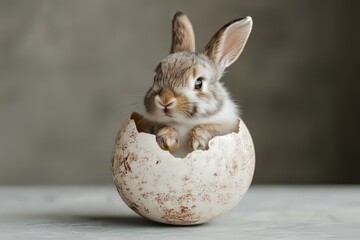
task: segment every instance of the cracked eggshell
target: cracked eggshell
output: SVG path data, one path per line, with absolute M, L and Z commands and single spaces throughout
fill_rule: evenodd
M 204 223 L 213 219 L 236 206 L 248 190 L 253 176 L 255 165 L 255 152 L 251 136 L 243 121 L 239 120 L 239 132 L 215 137 L 209 143 L 209 149 L 205 151 L 197 150 L 190 153 L 184 158 L 177 158 L 159 148 L 154 135 L 149 134 L 138 131 L 134 120 L 128 118 L 118 133 L 114 147 L 112 163 L 113 180 L 120 195 L 126 204 L 138 214 L 148 219 L 158 222 L 177 225 L 188 225 Z

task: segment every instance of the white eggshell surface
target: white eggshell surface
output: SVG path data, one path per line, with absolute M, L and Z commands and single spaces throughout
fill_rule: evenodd
M 205 151 L 197 150 L 190 153 L 184 158 L 176 158 L 166 151 L 159 148 L 154 135 L 138 132 L 134 120 L 129 118 L 123 125 L 117 136 L 113 153 L 112 168 L 114 182 L 120 195 L 127 205 L 137 213 L 146 218 L 157 222 L 180 225 L 200 224 L 211 220 L 234 207 L 245 194 L 249 187 L 253 176 L 255 164 L 255 153 L 251 136 L 243 121 L 239 119 L 239 132 L 216 137 L 209 142 L 209 149 Z

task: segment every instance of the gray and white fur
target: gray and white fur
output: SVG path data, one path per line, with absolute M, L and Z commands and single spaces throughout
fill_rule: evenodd
M 199 149 L 203 150 L 207 149 L 209 140 L 215 136 L 222 135 L 235 131 L 238 125 L 239 113 L 238 107 L 231 98 L 229 93 L 220 80 L 226 68 L 232 64 L 239 56 L 243 50 L 251 31 L 252 25 L 251 17 L 236 19 L 223 26 L 212 38 L 202 51 L 195 53 L 195 38 L 192 26 L 187 16 L 179 12 L 174 15 L 172 26 L 172 42 L 170 54 L 158 64 L 155 70 L 154 82 L 144 98 L 147 119 L 154 123 L 148 127 L 156 137 L 158 143 L 161 148 L 169 151 L 177 157 L 183 157 L 191 151 Z

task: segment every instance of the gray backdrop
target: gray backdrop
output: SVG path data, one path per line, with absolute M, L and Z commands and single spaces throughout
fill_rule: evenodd
M 161 59 L 167 55 L 170 45 L 170 25 L 172 14 L 179 9 L 188 14 L 194 25 L 198 50 L 204 46 L 217 29 L 232 19 L 249 15 L 253 17 L 254 25 L 253 32 L 241 57 L 229 70 L 224 79 L 236 100 L 241 103 L 244 119 L 253 136 L 257 152 L 257 164 L 254 183 L 360 183 L 360 167 L 357 147 L 359 135 L 359 76 L 359 35 L 358 4 L 354 1 L 273 0 L 249 1 L 100 1 L 93 0 L 67 1 L 27 1 L 1 0 L 0 5 L 0 184 L 98 184 L 111 183 L 110 160 L 114 136 L 124 117 L 133 110 L 141 109 L 142 98 L 152 81 L 154 68 Z

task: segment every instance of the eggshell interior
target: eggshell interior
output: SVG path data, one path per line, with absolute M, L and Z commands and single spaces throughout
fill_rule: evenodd
M 113 180 L 120 195 L 127 205 L 138 214 L 148 219 L 166 224 L 187 225 L 204 223 L 213 219 L 236 206 L 248 190 L 253 176 L 255 165 L 255 154 L 253 142 L 250 134 L 243 121 L 239 119 L 239 127 L 238 132 L 216 137 L 209 142 L 209 149 L 205 151 L 197 150 L 190 153 L 184 158 L 176 158 L 168 152 L 159 148 L 154 135 L 138 131 L 135 121 L 129 117 L 124 123 L 117 135 L 113 155 L 112 164 Z

